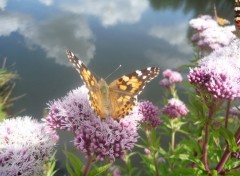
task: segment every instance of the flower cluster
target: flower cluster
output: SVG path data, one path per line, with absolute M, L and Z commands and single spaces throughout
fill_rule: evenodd
M 183 102 L 178 99 L 174 98 L 173 98 L 169 100 L 167 105 L 162 109 L 163 114 L 165 114 L 171 118 L 176 118 L 181 117 L 187 115 L 189 111 L 188 109 Z
M 239 108 L 235 107 L 232 107 L 229 112 L 229 114 L 235 117 L 239 117 L 240 116 L 240 112 Z
M 121 173 L 118 167 L 116 166 L 111 166 L 109 169 L 110 172 L 112 176 L 121 176 Z
M 232 26 L 220 26 L 212 17 L 207 15 L 203 15 L 195 19 L 190 20 L 189 24 L 196 32 L 192 37 L 192 41 L 196 43 L 201 48 L 205 48 L 209 49 L 214 50 L 221 47 L 229 45 L 235 38 L 236 40 L 236 35 L 232 34 L 236 27 Z
M 240 74 L 239 76 L 240 70 L 240 52 L 239 54 L 240 46 L 240 40 L 234 40 L 230 45 L 214 51 L 209 55 L 205 57 L 198 62 L 198 66 L 194 68 L 191 68 L 188 77 L 189 81 L 197 87 L 198 91 L 203 92 L 207 92 L 211 94 L 218 99 L 226 99 L 231 100 L 240 96 Z
M 52 131 L 42 123 L 36 121 L 27 116 L 23 117 L 19 117 L 6 120 L 0 124 L 0 176 L 16 176 L 20 175 L 24 176 L 35 175 L 41 175 L 42 170 L 42 166 L 46 160 L 50 158 L 54 149 L 54 147 L 59 137 Z
M 113 118 L 109 117 L 104 120 L 102 120 L 95 114 L 90 105 L 88 99 L 88 92 L 87 87 L 83 86 L 79 88 L 70 92 L 68 95 L 61 99 L 50 103 L 48 108 L 50 109 L 49 114 L 45 120 L 48 126 L 53 129 L 61 129 L 70 131 L 74 133 L 74 144 L 76 148 L 82 152 L 87 154 L 87 156 L 92 156 L 96 158 L 96 160 L 103 160 L 107 158 L 113 160 L 116 158 L 121 158 L 127 151 L 132 149 L 137 141 L 139 136 L 137 132 L 138 127 L 140 122 L 143 117 L 139 110 L 138 106 L 134 107 L 131 113 L 118 121 L 114 120 Z
M 142 122 L 146 124 L 151 126 L 153 128 L 157 127 L 160 123 L 160 119 L 159 116 L 160 112 L 157 106 L 155 106 L 149 101 L 143 101 L 139 102 L 139 110 L 143 116 Z
M 160 85 L 164 87 L 168 88 L 176 83 L 178 83 L 182 82 L 183 79 L 180 73 L 175 71 L 169 70 L 171 69 L 165 69 L 167 70 L 163 71 L 163 75 L 164 79 L 159 82 Z

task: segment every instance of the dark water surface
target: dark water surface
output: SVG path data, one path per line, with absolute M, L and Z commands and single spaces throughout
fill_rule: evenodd
M 0 0 L 0 61 L 7 57 L 7 67 L 14 64 L 14 68 L 18 73 L 20 78 L 17 82 L 13 95 L 16 96 L 23 94 L 27 95 L 15 103 L 11 111 L 14 115 L 23 110 L 19 115 L 28 115 L 40 119 L 42 118 L 48 101 L 62 97 L 69 91 L 83 84 L 78 74 L 70 64 L 64 51 L 69 48 L 83 60 L 94 73 L 100 77 L 105 77 L 121 64 L 122 68 L 115 73 L 106 81 L 110 82 L 123 74 L 134 71 L 137 69 L 149 66 L 156 66 L 160 67 L 162 71 L 167 68 L 176 68 L 183 64 L 187 64 L 194 56 L 194 52 L 189 39 L 191 34 L 188 24 L 189 20 L 201 14 L 212 14 L 213 4 L 215 2 L 219 15 L 233 22 L 233 0 L 219 0 L 213 1 L 191 0 L 105 0 L 98 1 L 92 0 L 71 0 L 67 1 L 59 0 Z M 150 100 L 157 104 L 161 97 L 161 89 L 158 84 L 160 76 L 145 87 L 146 88 L 139 98 Z M 72 138 L 66 138 L 61 143 L 68 142 Z

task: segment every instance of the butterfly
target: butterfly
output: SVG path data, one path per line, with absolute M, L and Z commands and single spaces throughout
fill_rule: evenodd
M 98 81 L 88 68 L 84 65 L 82 61 L 77 58 L 71 51 L 67 50 L 66 52 L 69 60 L 74 66 L 79 73 L 82 79 L 89 91 L 88 92 L 90 105 L 99 118 L 104 119 L 109 116 L 114 119 L 118 120 L 124 117 L 129 114 L 129 113 L 137 103 L 137 95 L 139 95 L 144 88 L 146 84 L 158 75 L 160 71 L 160 69 L 156 67 L 148 67 L 144 69 L 138 70 L 130 74 L 124 75 L 110 83 L 109 86 L 103 78 Z
M 234 17 L 235 22 L 236 32 L 238 32 L 239 35 L 240 27 L 240 0 L 235 0 L 234 8 L 235 12 L 235 19 Z
M 231 24 L 229 23 L 231 22 L 226 19 L 222 18 L 217 15 L 217 12 L 215 4 L 214 5 L 213 9 L 214 7 L 214 17 L 215 21 L 219 24 L 217 25 L 223 26 L 229 24 Z

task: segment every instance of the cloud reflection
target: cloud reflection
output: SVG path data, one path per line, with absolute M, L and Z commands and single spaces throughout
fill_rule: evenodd
M 0 12 L 0 36 L 9 36 L 11 33 L 16 31 L 21 32 L 26 31 L 28 27 L 32 20 L 31 19 L 29 16 L 18 13 L 12 13 Z
M 7 1 L 9 0 L 0 0 L 0 10 L 3 10 L 1 11 L 5 10 L 6 5 L 7 7 Z
M 55 59 L 57 63 L 62 64 L 68 64 L 68 60 L 66 58 L 65 50 L 69 48 L 69 49 L 73 50 L 76 54 L 81 52 L 81 58 L 87 65 L 93 57 L 95 52 L 95 46 L 93 43 L 93 38 L 94 40 L 93 34 L 85 20 L 77 16 L 71 15 L 69 16 L 60 16 L 53 18 L 47 20 L 32 26 L 31 32 L 25 31 L 24 35 L 28 43 L 32 46 L 36 45 L 41 47 L 46 53 L 47 57 Z
M 53 0 L 39 0 L 39 2 L 47 6 L 49 6 L 53 4 Z
M 181 23 L 177 25 L 176 25 L 175 29 L 173 26 L 162 26 L 160 25 L 154 26 L 150 29 L 148 33 L 149 35 L 165 41 L 169 43 L 169 45 L 177 47 L 177 48 L 181 53 L 188 54 L 192 53 L 192 48 L 188 43 L 187 39 L 186 32 L 188 28 L 188 23 Z M 186 35 L 183 35 L 184 34 Z
M 66 57 L 65 50 L 68 48 L 81 55 L 82 59 L 87 65 L 93 57 L 95 52 L 95 46 L 93 43 L 94 37 L 92 32 L 85 20 L 80 17 L 75 15 L 61 16 L 56 17 L 45 20 L 40 22 L 33 19 L 30 16 L 18 13 L 12 13 L 0 12 L 0 36 L 9 36 L 12 32 L 17 32 L 23 36 L 29 48 L 32 49 L 39 47 L 45 51 L 48 58 L 53 58 L 57 63 L 65 65 L 70 65 Z
M 149 49 L 144 52 L 145 55 L 151 62 L 152 63 L 156 65 L 160 65 L 162 69 L 163 68 L 177 68 L 182 65 L 186 64 L 186 59 L 190 58 L 189 56 L 185 55 L 184 55 L 180 53 L 175 52 L 175 51 L 171 53 L 170 49 L 169 48 L 165 49 L 167 48 L 160 50 L 162 49 L 157 50 Z M 175 50 L 174 48 L 173 50 Z
M 134 23 L 140 20 L 141 17 L 143 12 L 147 9 L 149 4 L 148 0 L 116 0 L 112 1 L 106 0 L 99 1 L 93 0 L 80 0 L 82 1 L 69 3 L 70 2 L 65 2 L 61 4 L 61 8 L 66 11 L 78 14 L 92 15 L 98 17 L 101 21 L 102 25 L 106 27 L 108 26 L 112 26 L 122 22 L 127 23 Z

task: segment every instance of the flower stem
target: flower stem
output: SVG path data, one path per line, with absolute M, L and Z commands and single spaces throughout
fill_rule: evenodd
M 171 143 L 172 154 L 174 152 L 175 144 L 175 133 L 176 135 L 175 130 L 172 130 Z
M 152 156 L 155 169 L 156 173 L 156 176 L 160 176 L 159 170 L 158 169 L 157 160 L 155 154 L 156 156 L 156 152 L 155 151 L 151 149 L 152 144 L 151 133 L 152 133 L 151 130 L 146 129 L 145 131 L 149 145 L 149 149 L 151 150 L 151 154 Z
M 228 126 L 229 113 L 230 109 L 231 101 L 230 99 L 227 104 L 226 112 L 225 119 L 225 128 L 229 127 Z
M 222 170 L 226 162 L 231 154 L 231 150 L 230 152 L 229 147 L 227 147 L 221 159 L 216 168 L 216 169 L 219 174 Z M 235 135 L 235 138 L 236 142 L 239 140 L 240 136 L 240 127 L 239 127 Z
M 228 159 L 231 154 L 231 150 L 230 152 L 229 147 L 227 147 L 221 159 L 216 168 L 216 169 L 219 174 L 221 172 L 223 168 L 225 163 Z
M 177 92 L 175 88 L 175 84 L 174 84 L 170 86 L 170 90 L 171 94 L 173 97 L 174 98 L 178 99 L 178 97 Z
M 172 129 L 171 134 L 171 147 L 172 153 L 174 153 L 175 145 L 175 136 L 176 132 L 174 122 L 175 119 L 170 119 L 171 127 L 171 131 Z
M 83 173 L 83 176 L 87 176 L 89 171 L 91 167 L 92 161 L 92 156 L 88 156 L 86 165 L 85 165 Z
M 156 171 L 156 176 L 160 176 L 158 169 L 157 161 L 155 155 L 155 153 L 153 154 L 154 156 L 153 157 L 155 169 Z
M 207 172 L 210 173 L 210 171 L 207 159 L 208 153 L 208 148 L 209 132 L 209 124 L 211 119 L 214 112 L 214 102 L 213 100 L 211 107 L 210 105 L 208 117 L 205 125 L 205 136 L 203 145 L 202 156 L 202 161 L 204 165 Z

